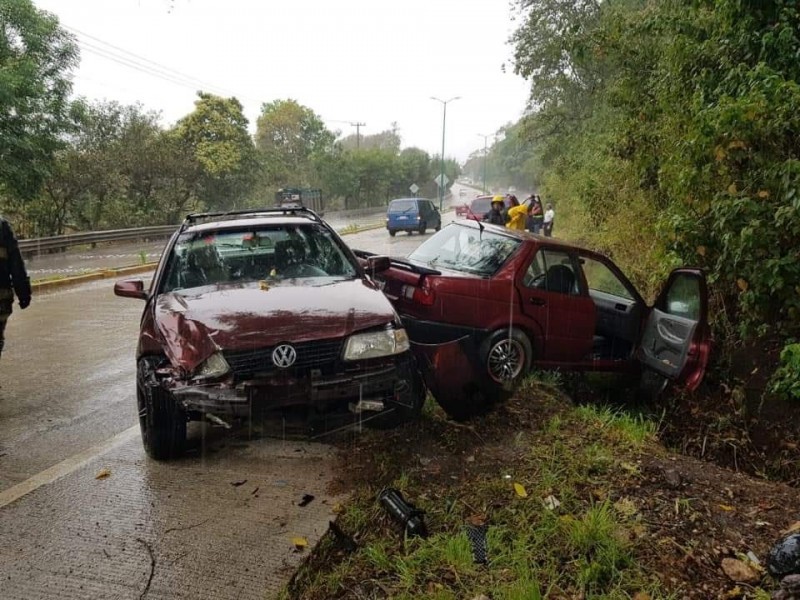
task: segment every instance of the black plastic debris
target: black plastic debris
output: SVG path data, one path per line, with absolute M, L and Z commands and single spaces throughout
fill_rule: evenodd
M 796 574 L 800 574 L 800 533 L 795 533 L 784 538 L 773 546 L 768 555 L 767 560 L 767 568 L 770 574 L 775 578 L 780 579 L 788 575 Z
M 476 564 L 488 564 L 488 548 L 486 535 L 489 527 L 485 524 L 477 525 L 470 523 L 465 526 L 467 536 L 472 546 L 473 559 Z
M 409 537 L 414 536 L 427 537 L 428 533 L 426 525 L 424 521 L 424 512 L 405 500 L 402 495 L 398 490 L 391 488 L 386 488 L 379 494 L 378 498 L 379 502 L 394 520 L 401 524 L 404 528 L 405 532 Z
M 238 487 L 247 483 L 247 479 L 243 479 L 245 480 L 240 480 L 232 482 L 229 484 L 235 487 Z
M 329 525 L 329 529 L 335 541 L 335 545 L 341 548 L 346 552 L 351 553 L 357 549 L 357 545 L 353 538 L 347 534 L 334 522 L 330 520 Z
M 301 500 L 298 504 L 298 506 L 303 507 L 304 507 L 311 503 L 315 498 L 316 497 L 310 494 L 304 494 Z

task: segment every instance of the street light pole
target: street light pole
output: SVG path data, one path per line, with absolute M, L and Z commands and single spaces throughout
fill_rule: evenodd
M 444 187 L 444 166 L 445 138 L 446 116 L 447 103 L 460 99 L 461 97 L 457 96 L 446 100 L 442 100 L 436 97 L 432 97 L 430 98 L 443 104 L 442 140 L 442 149 L 440 159 L 439 199 L 439 210 L 441 211 L 443 207 Z
M 487 140 L 490 135 L 480 134 L 476 134 L 479 136 L 484 138 L 484 144 L 483 167 L 483 193 L 486 194 L 487 192 L 487 163 L 488 151 Z

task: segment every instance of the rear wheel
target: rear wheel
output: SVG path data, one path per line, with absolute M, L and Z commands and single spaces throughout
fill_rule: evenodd
M 427 224 L 425 222 L 421 222 L 423 223 L 420 223 L 418 231 L 420 234 L 424 234 L 425 233 L 427 228 Z
M 140 361 L 137 377 L 137 401 L 139 422 L 144 449 L 149 456 L 157 460 L 167 460 L 179 457 L 184 453 L 186 444 L 187 414 L 170 393 L 153 380 L 152 363 L 145 359 Z
M 441 230 L 441 219 L 436 226 L 435 229 L 436 233 L 437 232 Z
M 528 337 L 520 330 L 512 328 L 495 331 L 483 343 L 481 347 L 481 356 L 485 366 L 486 372 L 493 383 L 506 391 L 513 391 L 529 372 L 532 358 L 532 348 Z

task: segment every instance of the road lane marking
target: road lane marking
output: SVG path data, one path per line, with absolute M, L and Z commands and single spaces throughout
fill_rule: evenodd
M 72 456 L 58 463 L 20 483 L 0 493 L 0 509 L 10 504 L 42 486 L 49 484 L 73 472 L 88 463 L 95 458 L 136 437 L 139 435 L 139 425 L 135 425 L 104 441 Z

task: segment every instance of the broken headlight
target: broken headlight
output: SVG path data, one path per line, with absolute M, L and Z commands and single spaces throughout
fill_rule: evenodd
M 211 379 L 221 377 L 229 372 L 230 367 L 221 352 L 216 352 L 198 366 L 194 373 L 194 377 L 198 379 Z
M 409 350 L 410 346 L 406 330 L 401 328 L 352 335 L 347 341 L 344 352 L 344 360 L 362 360 L 399 354 Z

